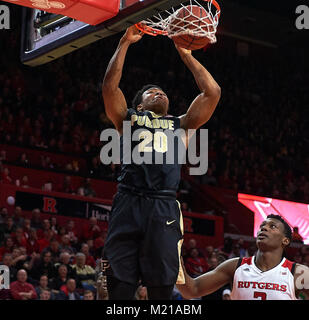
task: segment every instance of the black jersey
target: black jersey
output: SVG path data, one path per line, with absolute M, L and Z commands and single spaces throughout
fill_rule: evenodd
M 131 136 L 124 131 L 123 135 L 120 139 L 120 145 L 121 173 L 118 179 L 120 185 L 127 185 L 138 189 L 154 191 L 165 190 L 172 190 L 177 191 L 180 179 L 181 162 L 178 158 L 179 138 L 170 139 L 169 134 L 180 128 L 180 119 L 172 116 L 157 116 L 154 112 L 148 111 L 139 112 L 132 108 L 128 112 L 126 120 L 130 122 Z M 147 156 L 152 162 L 144 162 L 140 164 L 136 164 L 134 157 L 135 152 L 142 156 Z M 167 159 L 168 150 L 170 150 L 169 157 L 172 155 L 173 161 Z M 128 164 L 126 159 L 130 159 L 131 163 Z M 128 147 L 129 144 L 127 139 L 130 139 L 130 147 Z M 158 163 L 157 159 L 163 160 Z M 131 138 L 135 135 L 134 139 Z

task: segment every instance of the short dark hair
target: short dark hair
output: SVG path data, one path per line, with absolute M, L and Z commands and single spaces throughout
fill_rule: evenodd
M 269 218 L 276 219 L 283 223 L 284 227 L 284 233 L 286 237 L 290 240 L 291 243 L 292 239 L 292 231 L 290 225 L 281 217 L 283 216 L 272 214 L 268 215 L 267 218 Z
M 138 105 L 142 102 L 142 96 L 144 92 L 151 88 L 157 88 L 161 90 L 163 90 L 159 86 L 151 84 L 146 84 L 148 85 L 143 86 L 136 94 L 132 101 L 132 107 L 136 109 Z

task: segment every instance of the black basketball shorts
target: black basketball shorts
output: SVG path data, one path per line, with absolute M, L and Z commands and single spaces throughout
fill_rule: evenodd
M 108 232 L 107 238 L 104 247 L 104 258 L 107 259 L 114 277 L 122 281 L 135 285 L 140 279 L 144 285 L 149 287 L 168 286 L 177 283 L 184 283 L 184 276 L 180 258 L 184 230 L 182 214 L 180 209 L 179 202 L 175 199 L 163 199 L 146 197 L 124 192 L 118 192 L 114 199 L 113 206 L 109 221 Z

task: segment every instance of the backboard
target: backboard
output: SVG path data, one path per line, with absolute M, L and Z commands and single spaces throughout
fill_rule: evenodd
M 120 0 L 120 7 L 118 15 L 95 26 L 84 23 L 65 16 L 55 14 L 35 9 L 23 8 L 22 20 L 21 61 L 25 64 L 31 66 L 36 66 L 47 63 L 82 47 L 94 42 L 122 31 L 128 27 L 157 13 L 184 2 L 184 0 Z

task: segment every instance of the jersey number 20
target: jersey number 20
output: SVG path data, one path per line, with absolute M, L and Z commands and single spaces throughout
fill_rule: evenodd
M 167 152 L 167 137 L 165 133 L 160 131 L 158 131 L 153 134 L 149 131 L 147 130 L 143 131 L 139 134 L 139 140 L 143 139 L 144 140 L 140 142 L 138 146 L 138 152 L 152 152 L 154 148 L 154 150 L 157 152 L 163 153 Z M 152 146 L 148 146 L 153 140 L 153 149 L 152 147 Z

